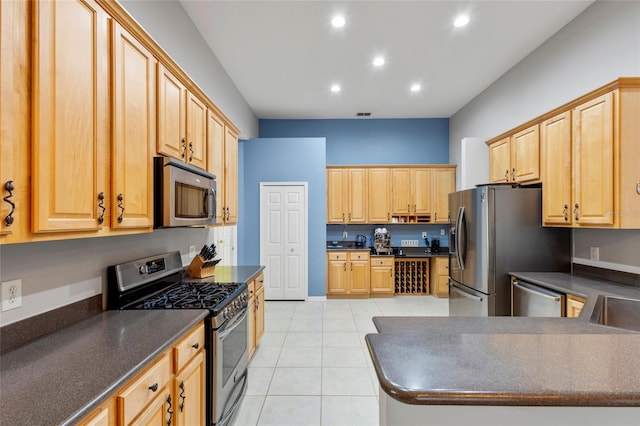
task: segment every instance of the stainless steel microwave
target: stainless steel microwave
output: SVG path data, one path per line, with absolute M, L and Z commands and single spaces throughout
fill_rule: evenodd
M 154 162 L 154 228 L 205 226 L 215 224 L 216 220 L 216 176 L 198 168 L 168 157 L 155 157 Z

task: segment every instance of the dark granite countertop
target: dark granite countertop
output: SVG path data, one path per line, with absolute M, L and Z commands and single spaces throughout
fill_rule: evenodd
M 48 335 L 2 356 L 0 364 L 0 399 L 2 407 L 0 411 L 0 424 L 16 426 L 75 424 L 105 401 L 116 391 L 130 380 L 150 362 L 173 344 L 186 332 L 207 316 L 208 310 L 132 310 L 128 311 L 108 311 Z
M 333 245 L 327 242 L 326 251 L 366 251 L 371 252 L 372 257 L 377 256 L 403 258 L 419 258 L 442 257 L 448 257 L 448 247 L 442 247 L 438 253 L 431 252 L 427 253 L 424 247 L 390 247 L 395 250 L 393 255 L 386 254 L 378 255 L 373 253 L 371 247 L 356 247 L 354 242 L 341 242 L 337 245 Z M 404 253 L 401 255 L 397 254 L 399 249 Z
M 215 275 L 210 277 L 200 279 L 191 277 L 190 276 L 189 281 L 197 282 L 197 281 L 221 283 L 247 283 L 256 277 L 261 272 L 265 269 L 265 266 L 215 266 Z
M 579 318 L 473 317 L 374 317 L 373 321 L 380 334 L 367 334 L 366 340 L 382 389 L 395 399 L 410 404 L 461 405 L 640 406 L 640 333 L 594 324 L 589 321 L 598 295 L 613 295 L 640 299 L 640 288 L 561 273 L 512 273 L 516 277 L 563 292 L 585 297 L 587 301 Z

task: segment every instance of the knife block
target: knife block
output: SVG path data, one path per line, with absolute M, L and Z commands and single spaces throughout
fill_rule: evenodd
M 200 255 L 196 255 L 192 260 L 190 264 L 187 268 L 187 272 L 191 277 L 200 278 L 204 278 L 212 276 L 215 274 L 215 265 L 220 262 L 221 259 L 210 261 L 205 261 Z

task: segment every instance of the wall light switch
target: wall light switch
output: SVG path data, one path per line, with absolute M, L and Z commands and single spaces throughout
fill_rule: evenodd
M 445 234 L 445 230 L 446 229 L 442 228 L 440 230 L 440 235 L 444 236 Z
M 194 258 L 196 254 L 196 249 L 195 245 L 190 245 L 189 248 L 189 256 L 190 258 Z

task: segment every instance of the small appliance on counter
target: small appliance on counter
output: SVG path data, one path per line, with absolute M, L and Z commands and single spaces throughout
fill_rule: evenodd
M 435 253 L 440 253 L 440 242 L 438 238 L 432 238 L 430 250 L 430 252 Z
M 356 244 L 355 242 L 356 247 L 360 248 L 364 248 L 366 245 L 366 241 L 367 239 L 365 235 L 357 235 L 356 240 Z
M 393 255 L 393 250 L 391 247 L 391 238 L 390 234 L 386 228 L 376 228 L 374 234 L 374 244 L 372 250 L 373 253 L 379 255 Z

